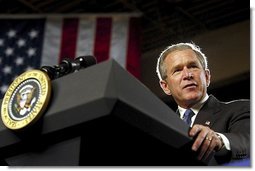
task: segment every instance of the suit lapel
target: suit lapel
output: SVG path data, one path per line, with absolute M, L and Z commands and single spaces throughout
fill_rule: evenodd
M 219 112 L 220 112 L 221 108 L 220 109 L 220 104 L 216 98 L 214 96 L 210 95 L 208 100 L 207 101 L 201 109 L 197 115 L 196 120 L 195 118 L 194 124 L 199 124 L 207 126 L 211 128 L 214 123 L 216 118 L 215 119 L 215 114 Z

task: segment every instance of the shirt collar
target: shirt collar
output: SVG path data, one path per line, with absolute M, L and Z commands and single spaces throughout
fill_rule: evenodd
M 194 113 L 196 116 L 197 114 L 200 110 L 206 101 L 209 97 L 207 93 L 204 98 L 191 108 L 190 108 Z M 183 108 L 179 106 L 178 105 L 178 109 L 180 114 L 180 118 L 183 118 L 183 116 L 185 112 L 187 109 Z

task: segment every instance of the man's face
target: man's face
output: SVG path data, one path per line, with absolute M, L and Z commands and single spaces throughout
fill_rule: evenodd
M 167 72 L 167 76 L 166 80 L 160 81 L 160 85 L 167 95 L 172 95 L 175 100 L 179 106 L 186 108 L 190 108 L 204 97 L 210 82 L 210 74 L 209 70 L 204 70 L 196 55 L 194 51 L 190 49 L 184 49 L 186 50 L 175 51 L 168 54 L 164 61 L 166 68 Z

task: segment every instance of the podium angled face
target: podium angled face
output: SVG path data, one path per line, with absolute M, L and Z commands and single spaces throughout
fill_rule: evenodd
M 8 165 L 34 165 L 38 166 L 45 165 L 67 166 L 76 165 L 99 166 L 143 166 L 158 165 L 171 166 L 194 165 L 204 165 L 195 159 L 190 151 L 190 145 L 193 141 L 187 135 L 189 127 L 184 124 L 174 112 L 141 83 L 132 76 L 113 60 L 109 60 L 80 71 L 52 81 L 52 98 L 44 116 L 36 123 L 32 126 L 20 131 L 15 132 L 6 128 L 0 120 L 0 157 Z

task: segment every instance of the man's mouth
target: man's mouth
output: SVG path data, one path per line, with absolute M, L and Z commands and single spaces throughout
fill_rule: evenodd
M 193 83 L 189 83 L 191 84 L 186 84 L 183 88 L 183 89 L 188 88 L 193 88 L 197 87 L 197 84 Z

